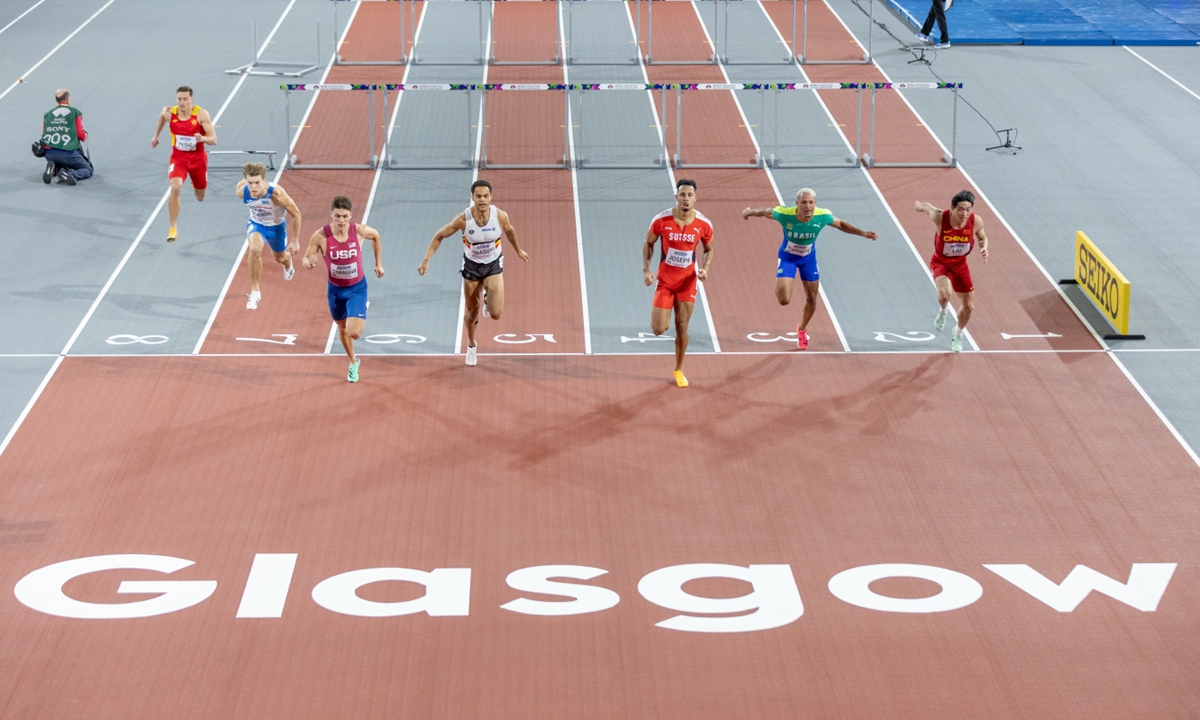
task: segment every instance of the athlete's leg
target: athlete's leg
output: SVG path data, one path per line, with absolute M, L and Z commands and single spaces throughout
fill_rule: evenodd
M 819 280 L 813 281 L 802 281 L 805 293 L 805 304 L 799 330 L 804 331 L 814 315 L 819 295 Z
M 180 194 L 183 181 L 183 177 L 169 177 L 170 187 L 170 193 L 168 199 L 168 207 L 170 226 L 171 229 L 176 228 L 178 219 L 180 212 Z
M 463 279 L 463 289 L 465 304 L 464 323 L 468 336 L 468 347 L 476 347 L 476 327 L 480 310 L 480 296 L 483 286 L 482 281 L 474 281 Z
M 776 297 L 780 305 L 788 305 L 791 301 L 794 285 L 794 277 L 790 278 L 776 278 L 775 291 Z
M 347 318 L 336 322 L 339 329 L 339 338 L 352 364 L 358 361 L 354 349 L 354 339 L 361 335 L 362 329 L 365 322 L 358 318 Z M 351 337 L 350 324 L 354 322 L 357 326 L 357 335 Z
M 684 357 L 689 340 L 688 329 L 689 322 L 694 308 L 694 302 L 677 302 L 674 309 L 676 334 L 675 341 L 676 371 L 681 371 Z
M 206 188 L 194 188 L 195 197 L 197 201 L 203 201 L 205 197 L 206 193 Z
M 957 293 L 960 301 L 961 305 L 958 311 L 958 323 L 957 328 L 959 333 L 965 328 L 973 312 L 973 290 L 965 293 Z
M 952 284 L 949 276 L 945 275 L 939 275 L 935 277 L 935 286 L 937 290 L 939 307 L 943 313 L 946 311 L 949 301 L 953 294 Z
M 671 308 L 652 307 L 651 318 L 651 328 L 654 335 L 662 335 L 668 328 L 670 324 L 672 312 Z
M 486 307 L 491 319 L 496 320 L 500 319 L 504 304 L 504 292 L 503 273 L 489 276 L 484 279 L 482 284 L 486 292 Z
M 249 246 L 247 258 L 248 269 L 250 277 L 251 287 L 253 292 L 259 292 L 262 272 L 262 259 L 261 255 L 264 245 L 264 241 L 262 235 L 256 231 L 247 236 Z

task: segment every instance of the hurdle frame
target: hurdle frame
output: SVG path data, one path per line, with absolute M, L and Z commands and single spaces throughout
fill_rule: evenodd
M 720 65 L 720 56 L 714 40 L 711 49 L 711 54 L 707 60 L 685 60 L 653 61 L 652 57 L 653 51 L 653 8 L 656 0 L 648 0 L 647 47 L 646 53 L 641 56 L 646 66 L 654 64 L 665 66 Z M 712 36 L 715 38 L 721 30 L 720 25 L 720 12 L 715 15 Z M 640 51 L 640 8 L 637 8 L 639 25 L 636 32 L 635 46 Z M 689 0 L 689 2 L 720 2 L 720 0 Z
M 288 153 L 284 161 L 284 169 L 331 170 L 366 169 L 375 170 L 379 165 L 379 158 L 375 153 L 374 93 L 377 88 L 387 86 L 338 84 L 316 84 L 312 85 L 302 84 L 286 84 L 281 86 L 284 91 L 286 136 Z M 325 91 L 356 91 L 368 91 L 368 113 L 369 161 L 364 164 L 305 164 L 300 162 L 296 154 L 292 153 L 292 139 L 290 119 L 290 92 Z M 386 88 L 384 99 L 386 115 Z
M 721 55 L 721 64 L 726 65 L 793 65 L 799 63 L 795 48 L 796 34 L 797 8 L 796 9 L 797 0 L 791 0 L 792 8 L 791 39 L 786 41 L 787 49 L 787 57 L 777 61 L 758 61 L 736 60 L 730 59 L 728 33 L 729 26 L 728 15 L 729 3 L 735 0 L 718 0 L 724 7 L 724 18 L 723 43 L 724 51 Z M 764 0 L 754 0 L 755 3 L 760 5 Z M 778 0 L 765 0 L 768 1 L 780 1 Z M 743 0 L 738 0 L 740 4 Z
M 257 38 L 257 22 L 255 19 L 252 23 L 253 42 L 251 63 L 224 71 L 224 74 L 284 77 L 298 78 L 320 67 L 321 63 L 320 40 L 320 24 L 316 23 L 316 59 L 314 63 L 295 61 L 260 61 Z M 293 68 L 290 70 L 261 70 L 257 68 Z
M 674 169 L 762 169 L 764 165 L 764 158 L 761 147 L 751 163 L 684 163 L 682 152 L 682 111 L 684 90 L 695 91 L 727 90 L 733 92 L 750 89 L 759 91 L 762 114 L 765 118 L 765 100 L 766 88 L 747 88 L 741 83 L 719 84 L 713 83 L 676 85 L 675 153 L 671 156 Z
M 561 66 L 565 62 L 562 51 L 563 43 L 561 24 L 558 22 L 559 8 L 562 0 L 555 0 L 555 60 L 507 60 L 503 61 L 495 59 L 495 40 L 488 45 L 487 64 L 491 66 Z M 493 28 L 495 24 L 496 0 L 487 0 L 491 6 L 490 21 Z
M 923 83 L 888 83 L 868 83 L 871 87 L 870 104 L 870 132 L 869 151 L 861 157 L 867 168 L 957 168 L 956 150 L 958 93 L 963 83 Z M 951 147 L 949 151 L 943 154 L 944 162 L 877 162 L 875 152 L 875 130 L 876 104 L 875 100 L 876 90 L 887 89 L 898 91 L 906 89 L 949 89 L 953 93 Z
M 467 60 L 427 61 L 421 59 L 414 41 L 410 61 L 412 65 L 423 65 L 432 67 L 443 66 L 487 66 L 491 48 L 486 48 L 487 36 L 484 26 L 483 4 L 492 0 L 422 0 L 427 3 L 434 2 L 473 2 L 477 4 L 478 10 L 478 45 L 479 55 L 477 59 Z
M 274 157 L 278 152 L 274 150 L 208 150 L 209 156 L 216 155 L 266 155 L 268 160 L 267 166 L 269 170 L 275 170 Z M 210 165 L 209 170 L 228 170 L 241 169 L 236 166 L 216 166 Z
M 568 87 L 568 108 L 570 103 L 570 90 L 577 90 L 579 99 L 578 132 L 575 136 L 575 153 L 573 159 L 574 167 L 578 169 L 613 169 L 626 170 L 665 169 L 670 166 L 669 152 L 666 146 L 666 85 L 655 86 L 642 83 L 627 83 L 623 84 L 602 84 L 572 85 Z M 660 114 L 655 116 L 660 134 L 660 154 L 656 161 L 648 163 L 599 163 L 589 162 L 584 154 L 586 149 L 585 134 L 585 105 L 584 100 L 588 92 L 603 91 L 641 90 L 651 93 L 656 89 L 660 91 Z
M 868 16 L 869 20 L 866 52 L 861 60 L 812 60 L 807 57 L 808 6 L 809 0 L 803 0 L 804 3 L 800 52 L 797 56 L 798 65 L 870 65 L 873 61 L 874 5 L 876 0 L 868 0 L 869 4 Z
M 479 86 L 472 84 L 457 85 L 441 84 L 412 84 L 402 85 L 391 84 L 382 86 L 388 90 L 398 90 L 397 103 L 401 92 L 439 91 L 462 92 L 466 100 L 467 158 L 453 163 L 423 163 L 401 164 L 395 161 L 392 156 L 390 142 L 390 132 L 385 137 L 384 156 L 383 167 L 390 170 L 462 170 L 476 167 L 478 160 L 476 154 L 472 107 L 473 103 L 473 94 Z M 385 90 L 385 113 L 386 111 L 386 94 Z
M 334 41 L 338 44 L 338 4 L 344 2 L 376 2 L 381 1 L 388 2 L 397 1 L 401 2 L 400 17 L 400 56 L 397 60 L 375 61 L 343 61 L 339 46 L 335 46 L 334 59 L 334 65 L 347 66 L 402 66 L 410 63 L 410 53 L 408 46 L 412 46 L 411 54 L 415 54 L 415 31 L 416 23 L 415 12 L 416 0 L 407 0 L 409 12 L 409 21 L 406 26 L 405 20 L 404 5 L 406 0 L 331 0 L 334 12 L 333 25 Z
M 574 4 L 586 0 L 560 0 L 567 4 L 567 16 L 566 20 L 567 28 L 565 63 L 568 67 L 573 65 L 582 66 L 618 65 L 623 63 L 616 63 L 597 61 L 580 61 L 575 59 L 573 48 L 573 10 Z M 628 64 L 639 65 L 641 60 L 640 40 L 641 34 L 640 11 L 641 0 L 632 0 L 634 4 L 635 38 L 632 44 L 634 49 Z M 631 0 L 589 0 L 593 2 L 630 2 Z
M 477 168 L 481 170 L 488 169 L 571 169 L 572 161 L 570 154 L 570 139 L 571 125 L 569 89 L 563 88 L 564 100 L 564 139 L 562 161 L 558 163 L 489 163 L 487 153 L 487 96 L 489 91 L 512 91 L 551 90 L 556 89 L 548 85 L 538 84 L 489 84 L 483 86 L 481 93 L 481 119 L 479 153 Z
M 774 85 L 773 152 L 767 155 L 766 165 L 772 169 L 854 169 L 862 167 L 862 94 L 866 84 L 850 83 L 779 83 Z M 779 130 L 780 124 L 779 111 L 780 99 L 783 92 L 795 90 L 810 90 L 815 93 L 820 90 L 843 90 L 854 89 L 857 95 L 857 106 L 855 140 L 852 157 L 847 158 L 843 163 L 819 163 L 785 162 L 780 159 L 779 140 Z

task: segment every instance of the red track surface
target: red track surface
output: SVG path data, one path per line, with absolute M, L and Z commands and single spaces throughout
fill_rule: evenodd
M 481 320 L 477 339 L 482 352 L 584 352 L 581 290 L 571 174 L 563 169 L 550 170 L 482 170 L 478 176 L 494 184 L 494 202 L 508 213 L 524 249 L 531 254 L 529 263 L 523 263 L 505 242 L 505 311 L 500 321 Z M 560 164 L 564 153 L 564 94 L 541 91 L 501 91 L 488 93 L 487 140 L 489 161 L 498 164 Z M 556 3 L 498 3 L 494 15 L 497 59 L 553 59 L 557 20 Z M 488 83 L 563 83 L 563 69 L 559 66 L 522 67 L 493 65 L 488 72 Z M 504 339 L 523 340 L 533 334 L 553 334 L 555 344 L 539 340 L 526 344 L 500 343 L 493 339 L 502 334 L 513 336 Z
M 742 220 L 741 211 L 747 206 L 774 206 L 778 202 L 765 170 L 675 170 L 676 177 L 691 177 L 699 182 L 698 209 L 713 221 L 717 251 L 711 279 L 706 286 L 709 305 L 723 350 L 762 351 L 764 346 L 748 339 L 748 334 L 769 332 L 773 336 L 793 331 L 803 311 L 804 293 L 798 282 L 790 306 L 780 306 L 773 295 L 776 254 L 781 235 L 777 223 L 762 219 Z M 685 95 L 682 150 L 685 162 L 752 163 L 754 144 L 731 94 L 725 91 L 694 91 Z M 659 29 L 654 38 L 655 58 L 687 58 L 692 49 L 705 43 L 704 31 L 690 3 L 658 3 L 654 12 Z M 714 66 L 651 66 L 646 68 L 651 82 L 725 82 L 720 69 Z M 809 326 L 811 351 L 834 351 L 843 350 L 823 300 Z M 668 94 L 667 133 L 670 152 L 675 153 L 675 97 Z
M 27 572 L 64 559 L 110 553 L 160 553 L 197 561 L 170 579 L 216 579 L 217 594 L 194 608 L 142 620 L 90 621 L 44 616 L 0 592 L 0 716 L 18 718 L 555 718 L 796 718 L 1183 717 L 1200 709 L 1198 628 L 1197 470 L 1104 355 L 938 356 L 698 356 L 690 360 L 711 382 L 680 392 L 661 383 L 660 360 L 642 357 L 494 358 L 468 374 L 427 359 L 380 357 L 361 386 L 348 386 L 319 358 L 67 359 L 0 462 L 0 500 L 6 523 L 46 523 L 0 553 L 0 585 L 9 589 Z M 805 605 L 804 617 L 780 629 L 740 634 L 684 633 L 653 626 L 676 613 L 641 599 L 635 584 L 649 570 L 692 562 L 791 564 Z M 474 569 L 469 617 L 354 618 L 326 611 L 308 597 L 317 581 L 351 569 L 387 567 Z M 962 610 L 925 615 L 884 614 L 843 604 L 824 589 L 829 577 L 849 567 L 880 562 L 921 562 L 967 573 L 985 586 L 983 599 Z M 1028 563 L 1057 582 L 1078 562 L 1123 581 L 1132 562 L 1179 562 L 1179 568 L 1156 613 L 1144 613 L 1094 593 L 1072 614 L 1059 614 L 981 568 L 996 563 Z M 590 583 L 614 589 L 623 600 L 611 611 L 561 618 L 520 616 L 497 607 L 523 594 L 505 587 L 505 575 L 517 568 L 554 563 L 589 565 L 610 571 Z M 295 552 L 300 556 L 286 607 L 280 619 L 235 619 L 250 562 L 255 552 Z M 121 579 L 162 579 L 155 573 L 113 571 L 72 582 L 66 590 L 85 602 L 138 600 L 113 594 Z M 380 602 L 413 598 L 414 586 L 386 582 L 363 589 L 362 596 Z M 706 581 L 688 587 L 694 594 L 741 595 L 744 585 Z M 908 598 L 930 593 L 925 584 L 890 581 L 878 590 Z M 1144 428 L 1135 453 L 1113 449 L 1130 427 Z
M 294 280 L 285 283 L 280 268 L 266 251 L 262 284 L 263 299 L 256 311 L 247 311 L 244 304 L 251 287 L 244 262 L 237 272 L 202 349 L 202 353 L 323 352 L 327 343 L 331 324 L 325 297 L 326 278 L 323 266 L 308 272 L 299 266 Z M 366 92 L 323 92 L 317 99 L 294 151 L 301 163 L 321 164 L 366 163 L 370 155 L 381 153 L 386 122 L 381 93 L 375 99 L 376 147 L 372 153 L 367 141 L 368 98 Z M 299 259 L 307 248 L 309 236 L 329 221 L 330 201 L 334 195 L 346 195 L 352 200 L 356 222 L 361 222 L 375 173 L 369 170 L 300 170 L 286 170 L 278 181 L 296 201 L 303 217 Z M 389 58 L 398 54 L 396 39 L 401 2 L 364 2 L 359 9 L 341 50 L 346 61 Z M 327 83 L 400 83 L 403 77 L 403 66 L 334 66 L 328 76 Z M 298 334 L 294 346 L 238 341 L 236 337 L 265 338 L 286 333 Z M 298 125 L 310 98 L 306 92 L 293 94 L 292 123 Z M 384 269 L 399 268 L 399 258 L 389 254 L 387 237 L 383 238 Z M 369 276 L 368 283 L 397 281 L 395 275 L 379 280 Z M 373 258 L 368 250 L 365 262 L 369 271 Z M 394 109 L 395 93 L 388 99 Z
M 976 286 L 976 306 L 969 328 L 981 349 L 1097 348 L 1096 341 L 986 202 L 976 202 L 976 212 L 984 219 L 992 257 L 986 264 L 974 254 L 970 265 Z M 880 168 L 869 172 L 919 251 L 926 257 L 932 254 L 933 227 L 928 218 L 911 210 L 915 200 L 923 200 L 945 208 L 960 189 L 976 189 L 958 169 L 908 169 Z M 896 91 L 878 91 L 876 156 L 882 161 L 937 162 L 943 154 L 930 133 Z M 812 58 L 838 58 L 852 38 L 823 1 L 809 4 L 809 51 Z M 851 81 L 884 81 L 884 75 L 874 66 L 805 66 L 805 71 L 814 82 Z M 857 111 L 853 92 L 824 91 L 820 93 L 839 123 L 853 128 Z M 790 4 L 768 2 L 763 4 L 780 29 L 791 23 Z M 1013 334 L 1055 333 L 1063 337 L 1002 339 L 1001 332 Z M 1064 253 L 1069 252 L 1072 238 L 1063 238 Z

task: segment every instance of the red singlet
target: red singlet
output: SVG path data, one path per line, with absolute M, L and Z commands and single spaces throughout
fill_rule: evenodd
M 168 178 L 190 178 L 195 189 L 205 189 L 207 185 L 207 154 L 203 142 L 194 136 L 206 134 L 198 118 L 200 106 L 193 106 L 191 115 L 180 119 L 178 105 L 171 108 L 169 127 L 172 138 L 172 148 Z
M 950 220 L 951 210 L 943 210 L 941 228 L 935 235 L 935 252 L 929 264 L 934 277 L 946 276 L 950 279 L 953 290 L 958 293 L 967 293 L 973 291 L 973 283 L 967 262 L 967 256 L 975 246 L 974 227 L 975 214 L 971 212 L 962 228 L 953 228 Z
M 355 223 L 350 222 L 347 239 L 343 241 L 336 238 L 330 225 L 324 226 L 326 245 L 324 256 L 327 265 L 330 284 L 343 287 L 348 287 L 356 284 L 365 278 L 362 261 L 361 244 L 358 237 Z
M 698 243 L 711 244 L 713 235 L 713 226 L 707 218 L 697 211 L 694 218 L 688 225 L 681 227 L 673 214 L 673 209 L 668 209 L 656 216 L 650 227 L 651 232 L 661 239 L 662 247 L 658 272 L 658 284 L 653 303 L 655 307 L 673 308 L 676 301 L 695 303 L 697 278 L 696 253 Z

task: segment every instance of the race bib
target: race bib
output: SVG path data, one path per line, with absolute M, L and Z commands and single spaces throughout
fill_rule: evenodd
M 669 265 L 674 267 L 685 268 L 691 266 L 693 259 L 693 251 L 673 248 L 669 248 L 664 261 Z
M 255 223 L 266 225 L 273 225 L 275 222 L 275 214 L 273 208 L 257 205 L 251 205 L 250 210 L 251 216 Z
M 495 247 L 494 243 L 480 243 L 470 245 L 469 251 L 471 259 L 479 262 L 486 261 L 492 256 Z
M 807 256 L 813 251 L 814 245 L 812 244 L 807 244 L 807 245 L 788 242 L 786 249 L 787 253 L 802 257 Z
M 357 264 L 348 264 L 344 265 L 334 264 L 330 264 L 330 277 L 337 279 L 352 279 L 358 276 L 357 268 Z
M 943 242 L 943 255 L 947 257 L 959 257 L 967 255 L 970 250 L 970 242 L 957 243 Z
M 197 138 L 193 136 L 175 136 L 175 148 L 182 151 L 195 151 L 197 148 Z

